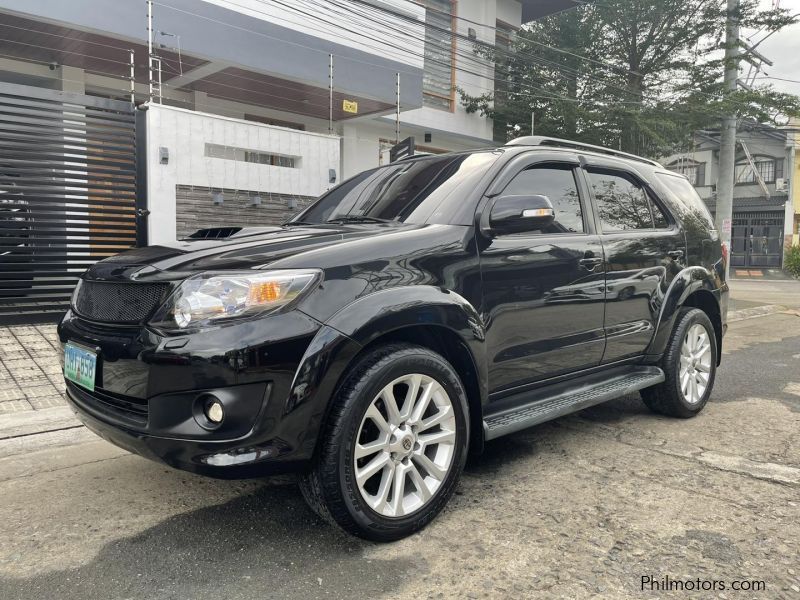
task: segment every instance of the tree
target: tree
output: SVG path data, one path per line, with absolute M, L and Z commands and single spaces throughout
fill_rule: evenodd
M 565 137 L 622 149 L 632 153 L 659 156 L 685 147 L 693 130 L 717 126 L 720 117 L 734 109 L 743 117 L 763 123 L 777 123 L 783 117 L 800 115 L 800 97 L 781 93 L 766 85 L 731 95 L 724 92 L 722 81 L 724 65 L 722 55 L 726 14 L 724 0 L 602 0 L 524 26 L 507 52 L 484 46 L 475 51 L 496 64 L 497 93 L 473 97 L 459 90 L 461 99 L 468 111 L 478 111 L 494 119 L 497 141 L 530 132 L 531 113 L 535 113 L 537 134 Z M 758 28 L 767 34 L 795 21 L 784 9 L 759 11 L 754 0 L 744 2 L 739 17 L 743 27 Z

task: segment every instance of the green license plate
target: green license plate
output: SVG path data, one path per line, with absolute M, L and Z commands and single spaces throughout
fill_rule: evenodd
M 90 350 L 80 347 L 68 342 L 65 346 L 65 355 L 64 372 L 65 378 L 81 386 L 93 391 L 95 387 L 96 367 L 97 357 L 96 353 Z

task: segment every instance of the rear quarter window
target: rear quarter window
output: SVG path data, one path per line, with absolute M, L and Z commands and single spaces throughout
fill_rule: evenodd
M 705 229 L 715 229 L 714 220 L 710 212 L 705 204 L 689 181 L 683 176 L 664 173 L 656 173 L 656 177 L 671 203 L 681 214 L 685 227 L 690 228 L 699 226 Z M 695 221 L 693 223 L 685 221 Z

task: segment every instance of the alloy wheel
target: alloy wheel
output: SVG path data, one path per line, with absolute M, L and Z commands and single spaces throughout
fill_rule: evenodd
M 452 465 L 456 440 L 456 419 L 451 398 L 440 383 L 428 375 L 413 373 L 397 378 L 384 387 L 371 402 L 359 426 L 354 452 L 355 479 L 362 498 L 372 510 L 385 517 L 405 517 L 421 509 L 431 500 L 445 480 Z
M 680 388 L 684 398 L 689 404 L 697 404 L 703 398 L 709 383 L 712 366 L 712 346 L 707 330 L 700 323 L 694 323 L 686 332 L 681 349 L 679 375 Z

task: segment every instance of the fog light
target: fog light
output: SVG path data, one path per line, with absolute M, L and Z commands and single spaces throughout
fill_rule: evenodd
M 217 424 L 222 422 L 224 415 L 223 405 L 217 399 L 212 399 L 205 405 L 205 414 L 207 419 L 212 423 Z

